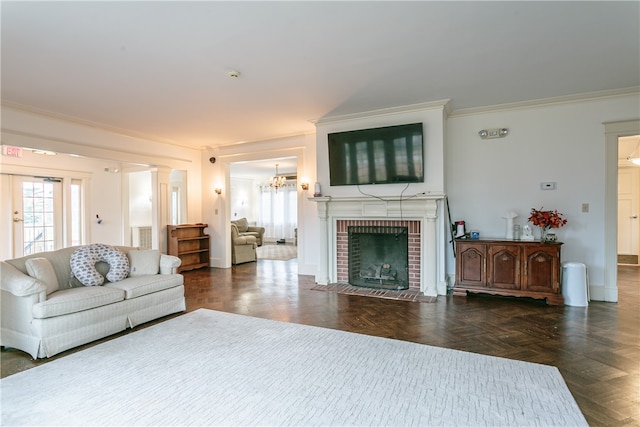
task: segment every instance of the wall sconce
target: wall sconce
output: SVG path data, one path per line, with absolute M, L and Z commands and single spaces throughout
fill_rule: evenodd
M 631 155 L 627 157 L 627 160 L 635 165 L 640 166 L 640 156 L 639 152 L 640 144 L 640 139 L 635 149 L 631 154 Z
M 214 190 L 217 195 L 221 195 L 222 191 L 222 189 L 218 187 L 214 189 Z
M 502 138 L 508 135 L 508 131 L 509 132 L 507 128 L 496 128 L 494 129 L 484 129 L 479 131 L 478 134 L 482 139 L 487 139 Z
M 307 191 L 309 188 L 309 183 L 306 182 L 302 182 L 301 185 L 301 187 L 303 191 Z

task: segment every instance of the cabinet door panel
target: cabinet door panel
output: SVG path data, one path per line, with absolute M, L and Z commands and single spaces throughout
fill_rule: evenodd
M 556 247 L 547 247 L 542 245 L 537 247 L 527 248 L 525 252 L 525 275 L 526 279 L 524 285 L 526 290 L 541 292 L 559 292 L 559 249 Z
M 489 250 L 489 287 L 501 289 L 520 289 L 521 285 L 520 262 L 520 247 L 513 245 L 492 245 Z
M 457 262 L 458 266 L 458 282 L 467 286 L 480 287 L 486 287 L 486 265 L 485 246 L 476 244 L 460 244 Z

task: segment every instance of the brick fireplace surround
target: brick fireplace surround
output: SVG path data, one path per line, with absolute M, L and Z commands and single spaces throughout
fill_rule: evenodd
M 348 283 L 348 225 L 409 226 L 409 289 L 422 292 L 427 296 L 435 296 L 446 293 L 446 282 L 444 278 L 444 223 L 438 216 L 438 202 L 443 200 L 445 196 L 429 194 L 402 200 L 394 197 L 375 199 L 364 197 L 316 197 L 308 199 L 317 203 L 320 222 L 320 240 L 318 272 L 315 282 L 322 284 Z
M 408 227 L 408 274 L 409 290 L 420 291 L 420 242 L 421 238 L 420 227 L 420 221 L 380 220 L 337 220 L 336 225 L 336 248 L 337 270 L 337 282 L 340 284 L 349 284 L 349 251 L 348 226 L 359 226 L 398 227 Z

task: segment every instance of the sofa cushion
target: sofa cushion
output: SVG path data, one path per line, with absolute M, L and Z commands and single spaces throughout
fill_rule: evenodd
M 145 275 L 154 275 L 158 274 L 160 262 L 160 252 L 157 250 L 140 250 L 136 251 L 130 251 L 128 254 L 130 265 L 129 277 L 133 277 Z
M 56 274 L 51 263 L 45 258 L 30 258 L 25 263 L 27 271 L 30 276 L 39 280 L 45 284 L 46 288 L 46 293 L 47 295 L 58 290 L 59 286 Z
M 91 309 L 124 300 L 124 292 L 121 290 L 97 286 L 95 287 L 89 287 L 75 288 L 60 290 L 49 295 L 45 301 L 35 304 L 32 309 L 33 318 L 49 318 Z
M 116 289 L 124 291 L 125 299 L 131 299 L 163 290 L 182 285 L 184 282 L 184 277 L 180 274 L 157 275 L 150 275 L 131 277 L 121 281 L 112 283 L 108 283 L 104 285 L 105 288 Z
M 249 226 L 248 224 L 248 220 L 245 218 L 241 218 L 241 219 L 233 221 L 236 225 L 240 233 L 243 233 L 247 231 Z
M 52 251 L 44 252 L 28 255 L 23 257 L 6 260 L 6 262 L 12 265 L 28 276 L 28 272 L 26 268 L 26 260 L 33 258 L 40 257 L 48 259 L 54 269 L 60 289 L 69 287 L 70 278 L 72 275 L 69 261 L 71 255 L 78 246 L 74 246 Z
M 7 262 L 0 261 L 0 286 L 2 290 L 10 293 L 18 297 L 42 293 L 42 299 L 46 298 L 46 287 L 41 281 L 25 274 Z
M 98 243 L 80 247 L 72 253 L 70 261 L 71 269 L 74 276 L 85 286 L 97 286 L 103 284 L 105 279 L 96 269 L 96 262 L 103 261 L 108 263 L 110 267 L 106 277 L 109 281 L 114 282 L 124 279 L 129 274 L 129 261 L 126 255 L 116 247 Z

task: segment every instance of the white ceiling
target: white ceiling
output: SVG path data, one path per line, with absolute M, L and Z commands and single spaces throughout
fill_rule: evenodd
M 42 2 L 1 1 L 2 103 L 71 118 L 126 133 L 197 148 L 268 139 L 314 131 L 313 119 L 446 99 L 454 110 L 640 86 L 640 2 L 560 2 L 356 1 L 226 2 L 222 1 Z M 226 73 L 238 69 L 240 77 L 232 80 Z
M 295 175 L 297 171 L 297 157 L 288 157 L 286 158 L 281 158 L 252 161 L 240 162 L 232 163 L 230 167 L 230 174 L 235 178 L 242 178 L 254 180 L 266 180 L 275 175 L 276 169 L 276 164 L 278 164 L 278 175 Z

